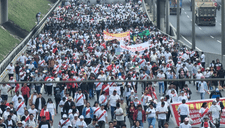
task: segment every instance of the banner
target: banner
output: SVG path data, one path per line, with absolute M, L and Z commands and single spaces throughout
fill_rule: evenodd
M 125 51 L 123 50 L 127 51 L 128 50 L 132 56 L 133 55 L 134 55 L 136 51 L 140 52 L 142 54 L 145 50 L 149 48 L 150 44 L 148 42 L 134 45 L 126 46 L 121 40 L 120 44 L 121 52 Z
M 104 40 L 107 41 L 111 40 L 116 39 L 119 41 L 125 40 L 124 39 L 124 38 L 129 41 L 130 41 L 130 31 L 126 31 L 128 32 L 113 34 L 115 33 L 110 33 L 106 31 L 102 32 L 104 33 Z
M 121 95 L 120 87 L 109 87 L 109 95 L 112 95 L 115 88 L 117 90 L 117 94 L 120 95 Z
M 199 111 L 201 107 L 204 102 L 207 102 L 208 107 L 210 108 L 211 104 L 212 106 L 212 101 L 216 99 L 208 99 L 206 100 L 199 100 L 186 102 L 186 103 L 189 107 L 189 113 L 190 117 L 193 121 L 193 122 L 192 126 L 196 125 L 201 124 L 200 116 Z M 180 115 L 179 115 L 177 110 L 179 105 L 183 103 L 171 103 L 170 108 L 172 115 L 173 113 L 174 120 L 176 125 L 179 126 L 180 120 Z M 224 108 L 221 115 L 221 119 L 220 123 L 221 125 L 225 125 L 225 113 Z M 225 98 L 221 98 L 220 100 L 223 104 L 224 106 L 225 104 Z M 210 118 L 211 120 L 211 117 Z

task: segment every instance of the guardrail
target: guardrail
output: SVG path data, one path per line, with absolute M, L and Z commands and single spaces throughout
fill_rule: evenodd
M 27 35 L 23 41 L 14 48 L 14 50 L 9 53 L 5 59 L 1 61 L 0 66 L 0 81 L 2 81 L 7 73 L 7 70 L 6 69 L 8 65 L 12 62 L 15 63 L 18 58 L 21 54 L 22 53 L 25 51 L 27 46 L 26 45 L 30 38 L 31 38 L 41 31 L 38 30 L 42 29 L 43 26 L 45 22 L 48 17 L 55 9 L 60 3 L 63 0 L 58 0 L 54 5 L 48 12 L 40 22 L 39 24 L 35 25 L 28 35 Z

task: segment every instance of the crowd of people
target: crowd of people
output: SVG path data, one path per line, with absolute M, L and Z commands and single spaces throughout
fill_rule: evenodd
M 106 4 L 88 5 L 84 3 L 77 3 L 72 2 L 71 5 L 57 8 L 48 19 L 43 30 L 38 36 L 33 38 L 28 42 L 27 51 L 19 57 L 15 65 L 12 62 L 7 69 L 9 78 L 9 82 L 23 81 L 28 82 L 41 82 L 36 84 L 27 83 L 21 84 L 4 84 L 0 86 L 1 94 L 0 127 L 7 128 L 33 128 L 37 127 L 42 128 L 50 128 L 53 124 L 59 123 L 58 128 L 105 128 L 107 124 L 109 128 L 143 128 L 146 121 L 149 128 L 155 128 L 158 120 L 158 128 L 169 128 L 168 122 L 171 116 L 171 112 L 169 107 L 170 103 L 178 102 L 182 103 L 178 108 L 181 120 L 180 128 L 190 128 L 191 126 L 189 119 L 189 107 L 185 103 L 190 100 L 192 93 L 187 83 L 192 83 L 200 94 L 199 98 L 204 99 L 206 93 L 210 90 L 216 90 L 215 94 L 219 93 L 218 88 L 223 88 L 224 81 L 204 81 L 208 78 L 224 78 L 224 73 L 223 66 L 218 59 L 207 66 L 205 64 L 205 56 L 202 51 L 201 56 L 198 52 L 180 45 L 171 38 L 164 35 L 153 26 L 139 3 L 133 2 L 110 4 Z M 201 118 L 203 122 L 202 127 L 206 125 L 205 121 L 212 127 L 216 124 L 220 117 L 220 113 L 223 107 L 218 97 L 209 110 L 205 102 L 200 110 Z M 120 54 L 116 54 L 115 49 L 118 49 L 120 41 L 124 43 L 128 46 L 147 42 L 150 44 L 149 48 L 142 52 L 137 52 L 133 54 L 128 50 L 120 51 Z M 117 33 L 130 32 L 130 40 L 117 41 L 119 40 L 105 41 L 103 31 L 107 31 L 110 33 Z M 154 79 L 160 80 L 157 82 L 123 82 L 123 80 L 149 80 Z M 54 116 L 59 113 L 62 119 L 58 122 L 54 122 Z M 50 83 L 54 81 L 78 81 L 75 83 Z M 186 78 L 201 79 L 201 81 L 192 82 L 185 81 Z M 49 96 L 54 96 L 54 100 L 50 98 L 47 99 L 42 96 L 42 88 L 44 93 Z M 138 35 L 146 30 L 150 31 L 148 35 L 140 36 Z M 140 87 L 143 93 L 141 97 L 137 97 L 138 89 Z M 211 114 L 213 118 L 213 122 L 208 121 L 207 115 Z M 111 80 L 119 80 L 122 82 L 107 82 Z M 173 79 L 183 79 L 183 81 L 171 81 Z M 84 81 L 95 80 L 96 82 L 88 83 Z M 90 104 L 89 100 L 95 100 L 94 104 Z M 7 100 L 10 95 L 12 96 L 12 101 Z M 41 81 L 49 81 L 43 85 Z M 157 93 L 155 88 L 159 88 L 159 93 Z M 164 79 L 171 79 L 168 83 Z M 127 119 L 129 124 L 125 123 Z M 97 82 L 101 80 L 105 82 Z M 223 97 L 220 93 L 219 97 Z

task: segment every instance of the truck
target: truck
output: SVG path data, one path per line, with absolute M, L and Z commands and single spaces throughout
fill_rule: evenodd
M 216 24 L 216 10 L 217 8 L 214 2 L 210 0 L 196 0 L 195 3 L 195 22 L 198 26 L 202 25 L 203 26 L 215 26 Z
M 170 7 L 170 15 L 177 15 L 177 0 L 171 0 L 169 1 Z M 180 13 L 181 15 L 182 1 L 182 0 L 180 0 Z

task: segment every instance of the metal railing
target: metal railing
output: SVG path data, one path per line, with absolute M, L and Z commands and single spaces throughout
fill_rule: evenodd
M 141 80 L 91 80 L 75 81 L 32 81 L 34 82 L 28 81 L 12 82 L 0 82 L 0 84 L 21 84 L 25 83 L 36 84 L 40 83 L 44 84 L 49 83 L 86 83 L 101 82 L 155 82 L 162 81 L 169 82 L 174 81 L 172 82 L 177 81 L 179 82 L 184 81 L 225 81 L 225 78 L 209 78 L 207 79 L 167 79 L 161 80 L 157 79 Z
M 31 38 L 37 33 L 39 29 L 45 22 L 48 17 L 52 12 L 57 7 L 61 1 L 62 0 L 58 0 L 54 5 L 44 17 L 40 22 L 40 23 L 34 26 L 30 32 L 21 43 L 18 44 L 7 56 L 7 57 L 2 60 L 0 66 L 0 74 L 2 74 L 7 67 L 13 60 L 17 55 L 26 45 L 30 38 Z

